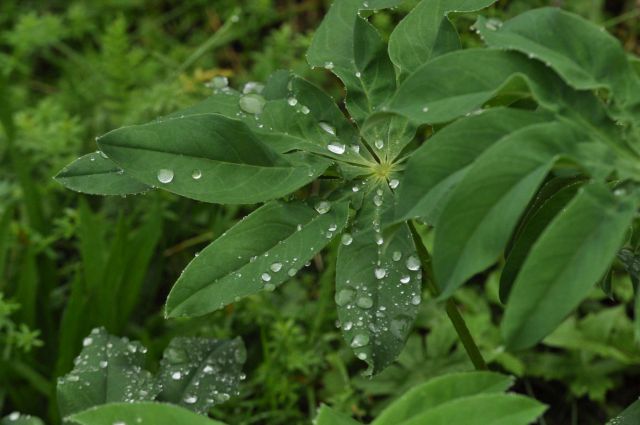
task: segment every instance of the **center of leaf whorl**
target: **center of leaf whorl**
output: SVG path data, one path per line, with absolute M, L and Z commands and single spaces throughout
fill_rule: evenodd
M 374 178 L 380 180 L 387 180 L 394 171 L 394 164 L 391 162 L 382 161 L 384 162 L 376 163 L 372 166 L 372 173 Z

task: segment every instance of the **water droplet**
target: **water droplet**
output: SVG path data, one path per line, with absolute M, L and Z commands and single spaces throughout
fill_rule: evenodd
M 104 360 L 103 360 L 99 362 L 99 367 L 105 369 L 103 368 L 107 368 L 108 364 L 108 362 Z
M 278 272 L 282 269 L 282 263 L 278 262 L 271 264 L 270 268 L 272 271 L 277 273 Z
M 343 306 L 353 301 L 353 299 L 355 295 L 355 291 L 352 289 L 342 289 L 336 293 L 335 298 L 334 296 L 335 301 L 338 306 Z
M 422 109 L 422 112 L 429 112 L 429 108 L 428 106 L 424 106 Z
M 327 201 L 321 201 L 317 203 L 315 207 L 316 211 L 320 214 L 324 214 L 330 211 L 331 208 L 331 204 Z
M 348 233 L 344 233 L 342 236 L 341 241 L 342 244 L 346 246 L 350 245 L 353 241 L 353 239 L 352 235 Z
M 297 105 L 298 101 L 295 97 L 291 97 L 287 99 L 287 103 L 291 106 L 293 106 Z
M 308 107 L 303 105 L 300 110 L 302 113 L 306 115 L 309 114 L 310 110 Z
M 366 334 L 356 334 L 351 343 L 351 347 L 354 348 L 358 348 L 363 347 L 369 344 L 369 336 Z
M 230 19 L 233 23 L 237 23 L 240 19 L 240 17 L 239 16 L 234 14 Z
M 166 184 L 171 183 L 174 177 L 174 173 L 173 170 L 167 169 L 160 169 L 157 173 L 157 178 L 160 183 Z
M 349 321 L 343 325 L 343 330 L 348 331 L 352 329 L 353 325 L 353 323 Z
M 336 135 L 336 131 L 335 128 L 328 123 L 323 121 L 322 121 L 317 124 L 324 130 L 324 131 L 330 134 L 335 136 Z
M 401 283 L 405 284 L 410 282 L 411 278 L 409 275 L 405 275 L 401 277 L 400 280 Z
M 420 269 L 420 261 L 417 257 L 413 256 L 409 256 L 406 261 L 406 266 L 409 270 L 414 271 L 416 271 Z
M 180 380 L 182 377 L 182 373 L 180 371 L 176 371 L 171 374 L 171 378 L 174 380 Z
M 331 224 L 328 229 L 329 231 L 334 232 L 336 229 L 337 231 L 337 224 Z
M 354 185 L 352 188 L 352 190 L 354 193 L 359 191 L 359 187 Z
M 203 368 L 203 372 L 207 374 L 209 374 L 213 373 L 213 367 L 211 365 L 207 365 Z
M 488 19 L 485 25 L 487 29 L 494 31 L 502 27 L 503 23 L 500 21 L 496 19 Z
M 346 149 L 346 145 L 335 142 L 331 142 L 327 147 L 328 150 L 333 153 L 338 155 L 342 155 L 345 151 Z
M 267 291 L 271 292 L 275 290 L 276 286 L 275 285 L 271 283 L 268 283 L 264 285 L 264 289 Z
M 202 177 L 202 173 L 201 170 L 197 169 L 192 171 L 192 177 L 194 180 L 198 180 Z
M 324 68 L 328 70 L 332 70 L 334 67 L 334 66 L 333 62 L 329 61 L 328 61 L 324 63 Z
M 18 421 L 16 420 L 20 419 L 21 414 L 18 412 L 12 412 L 8 417 L 9 420 L 12 421 Z
M 227 88 L 229 84 L 229 81 L 227 77 L 223 76 L 216 76 L 211 80 L 210 85 L 212 88 L 216 89 L 220 89 Z
M 381 279 L 383 279 L 386 275 L 387 271 L 383 268 L 375 268 L 374 273 L 375 277 L 380 280 Z
M 292 277 L 296 275 L 297 271 L 295 268 L 290 268 L 287 273 L 288 275 L 288 276 Z
M 391 189 L 395 189 L 399 186 L 399 182 L 400 183 L 398 179 L 393 179 L 389 181 L 389 186 Z
M 247 94 L 242 96 L 239 100 L 239 105 L 241 109 L 245 112 L 252 114 L 258 114 L 262 113 L 266 101 L 264 97 L 258 94 Z
M 383 245 L 384 241 L 383 237 L 379 234 L 376 234 L 375 236 L 375 240 L 376 244 L 380 246 Z
M 377 139 L 374 143 L 375 147 L 378 149 L 382 149 L 384 146 L 384 141 L 381 139 Z
M 410 325 L 410 321 L 401 316 L 397 318 L 392 319 L 390 323 L 389 328 L 391 332 L 395 337 L 399 339 L 403 339 L 406 335 L 408 331 Z
M 254 93 L 259 94 L 263 92 L 264 86 L 262 83 L 256 82 L 250 81 L 252 82 L 247 82 L 243 87 L 243 91 L 242 89 L 243 94 L 247 94 Z
M 89 337 L 87 337 L 83 339 L 83 347 L 87 347 L 91 345 L 93 343 L 93 339 Z
M 188 404 L 194 404 L 196 403 L 198 399 L 197 396 L 193 395 L 189 395 L 191 396 L 187 396 L 184 398 L 184 402 Z
M 363 360 L 363 361 L 367 359 L 367 357 L 368 357 L 366 353 L 362 352 L 358 353 L 356 354 L 358 355 L 356 355 L 358 359 Z
M 414 305 L 419 305 L 421 302 L 421 296 L 418 294 L 417 294 L 412 297 L 411 302 Z
M 394 261 L 399 261 L 402 257 L 402 253 L 399 251 L 394 251 L 392 255 L 393 262 Z
M 373 203 L 378 207 L 382 206 L 383 204 L 383 199 L 381 196 L 377 195 L 373 197 Z
M 361 71 L 360 73 L 359 71 L 355 73 L 355 75 L 357 78 L 361 78 Z
M 372 307 L 373 305 L 373 300 L 369 297 L 363 296 L 358 298 L 356 302 L 357 306 L 364 309 L 368 309 Z

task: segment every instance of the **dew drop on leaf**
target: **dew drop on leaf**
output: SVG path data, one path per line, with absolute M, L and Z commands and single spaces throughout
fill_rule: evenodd
M 331 204 L 327 201 L 321 201 L 317 203 L 315 207 L 316 211 L 320 214 L 324 214 L 330 211 L 331 208 Z
M 243 94 L 247 94 L 254 93 L 259 94 L 263 91 L 264 87 L 262 83 L 250 81 L 251 82 L 247 82 L 243 87 L 243 91 L 242 89 Z
M 202 173 L 201 170 L 197 169 L 192 172 L 192 177 L 194 180 L 198 180 L 202 177 Z
M 383 268 L 375 268 L 374 273 L 376 278 L 379 279 L 383 279 L 386 275 L 386 270 Z
M 335 136 L 336 135 L 336 131 L 335 128 L 328 123 L 323 121 L 320 121 L 318 125 L 326 132 L 330 134 Z
M 160 183 L 167 184 L 173 181 L 174 175 L 174 174 L 173 170 L 167 169 L 160 169 L 157 173 L 157 178 Z
M 239 100 L 239 105 L 241 109 L 245 112 L 252 114 L 260 114 L 262 111 L 266 102 L 265 98 L 258 94 L 253 93 L 251 94 L 243 95 Z
M 347 233 L 343 234 L 341 239 L 341 243 L 346 246 L 350 245 L 353 242 L 353 238 L 351 234 Z
M 357 306 L 364 309 L 368 309 L 372 307 L 373 305 L 373 301 L 370 297 L 364 296 L 358 298 L 356 302 Z
M 264 282 L 269 282 L 271 279 L 271 277 L 269 273 L 262 273 L 261 278 Z
M 223 76 L 215 76 L 211 81 L 210 86 L 215 89 L 222 89 L 228 87 L 229 83 L 229 81 L 227 77 Z
M 422 112 L 429 112 L 429 108 L 428 106 L 424 106 L 422 109 Z
M 400 278 L 400 282 L 404 284 L 409 283 L 411 279 L 412 278 L 408 275 L 404 275 Z
M 184 398 L 184 402 L 188 404 L 194 404 L 196 403 L 198 399 L 197 396 L 193 395 L 189 395 Z
M 351 343 L 351 348 L 356 348 L 363 347 L 369 344 L 369 336 L 366 334 L 356 334 Z
M 420 269 L 420 262 L 418 258 L 414 256 L 409 256 L 406 261 L 406 268 L 412 271 L 416 271 Z
M 278 262 L 274 262 L 276 263 L 271 264 L 270 269 L 274 272 L 279 272 L 282 268 L 282 263 Z
M 381 139 L 377 139 L 374 143 L 375 147 L 378 149 L 382 149 L 384 146 L 384 141 Z
M 355 291 L 352 289 L 346 288 L 348 289 L 343 289 L 336 293 L 335 297 L 335 301 L 338 306 L 343 306 L 353 301 L 353 299 L 355 295 Z
M 398 179 L 393 179 L 389 181 L 389 186 L 391 189 L 395 189 L 399 186 L 399 182 L 400 183 Z
M 182 376 L 181 372 L 177 371 L 171 374 L 171 378 L 174 380 L 180 380 Z
M 327 149 L 331 152 L 335 154 L 342 155 L 346 150 L 346 146 L 343 144 L 335 142 L 331 142 L 327 147 Z
M 402 257 L 402 253 L 399 251 L 394 251 L 392 255 L 393 262 L 394 261 L 399 261 Z
M 305 115 L 309 114 L 310 110 L 308 107 L 303 105 L 300 110 L 304 115 Z
M 294 106 L 298 104 L 298 100 L 294 97 L 289 97 L 291 98 L 288 98 L 287 102 L 290 106 Z

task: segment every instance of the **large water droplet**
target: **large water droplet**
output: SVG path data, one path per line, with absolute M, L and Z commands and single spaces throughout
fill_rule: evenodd
M 304 104 L 300 109 L 301 112 L 305 115 L 306 115 L 310 113 L 310 109 L 306 106 Z
M 356 304 L 359 307 L 364 309 L 368 309 L 372 307 L 373 305 L 373 301 L 370 297 L 364 296 L 362 296 L 357 299 Z
M 341 155 L 345 152 L 346 148 L 347 147 L 343 144 L 336 142 L 331 142 L 327 147 L 327 149 L 331 152 L 335 154 Z
M 389 181 L 389 186 L 391 189 L 395 189 L 399 186 L 399 182 L 400 183 L 398 179 L 393 179 Z
M 333 62 L 329 61 L 328 61 L 324 63 L 324 68 L 330 70 L 334 68 L 334 66 Z
M 346 288 L 348 289 L 343 289 L 337 292 L 335 296 L 335 301 L 338 306 L 343 306 L 351 302 L 353 299 L 355 295 L 355 290 L 351 289 Z
M 289 97 L 287 100 L 287 102 L 290 106 L 294 106 L 298 104 L 298 100 L 294 97 Z
M 180 380 L 182 377 L 182 375 L 180 371 L 176 371 L 171 374 L 171 378 L 174 380 Z
M 373 203 L 377 206 L 379 207 L 383 205 L 383 200 L 382 196 L 376 195 L 375 195 L 373 199 Z
M 405 275 L 401 277 L 400 280 L 401 283 L 405 284 L 410 282 L 411 278 L 409 275 Z
M 320 123 L 319 121 L 319 126 L 326 132 L 330 134 L 335 136 L 336 135 L 336 131 L 335 128 L 328 123 L 323 121 L 321 121 Z
M 247 82 L 244 86 L 242 91 L 244 95 L 245 94 L 255 93 L 258 94 L 262 93 L 264 86 L 262 83 L 256 82 L 250 81 L 252 82 Z
M 358 348 L 363 347 L 369 344 L 369 340 L 370 340 L 369 336 L 366 334 L 356 334 L 351 343 L 351 347 L 354 348 Z
M 330 211 L 331 208 L 331 204 L 327 201 L 321 201 L 317 203 L 315 207 L 316 211 L 320 214 L 324 214 Z
M 406 266 L 409 270 L 414 271 L 416 271 L 420 269 L 420 261 L 417 257 L 413 256 L 409 256 L 406 261 Z
M 222 89 L 228 87 L 229 83 L 229 81 L 227 77 L 223 76 L 216 76 L 211 80 L 210 85 L 212 88 L 217 89 Z
M 409 329 L 410 321 L 405 318 L 401 316 L 400 317 L 392 319 L 390 323 L 389 328 L 391 332 L 396 338 L 400 339 L 404 339 Z
M 184 398 L 184 402 L 188 404 L 194 404 L 197 402 L 198 398 L 197 396 L 193 395 L 189 395 Z
M 417 294 L 412 297 L 411 302 L 414 305 L 419 305 L 421 302 L 421 296 L 418 294 Z
M 274 262 L 276 263 L 271 264 L 270 268 L 272 271 L 277 273 L 278 272 L 282 269 L 282 263 L 278 262 Z
M 374 273 L 375 277 L 378 279 L 383 279 L 386 275 L 387 271 L 383 268 L 375 268 Z
M 192 177 L 194 180 L 198 180 L 202 177 L 202 173 L 201 170 L 197 169 L 192 171 Z
M 399 251 L 394 251 L 392 255 L 393 262 L 394 261 L 399 261 L 402 257 L 402 253 Z
M 265 282 L 269 282 L 271 279 L 271 278 L 270 274 L 265 272 L 261 275 L 261 279 Z
M 258 114 L 262 113 L 264 106 L 266 102 L 265 98 L 258 94 L 248 94 L 242 96 L 239 100 L 239 105 L 241 109 L 245 112 L 252 114 Z
M 160 183 L 166 184 L 171 183 L 174 177 L 174 173 L 173 170 L 167 169 L 160 169 L 157 173 L 157 178 Z
M 347 233 L 343 234 L 341 239 L 341 243 L 346 246 L 350 245 L 353 242 L 353 238 L 351 234 Z
M 375 240 L 376 244 L 380 246 L 383 245 L 384 241 L 383 237 L 380 234 L 376 233 L 375 238 Z
M 381 139 L 377 139 L 374 143 L 375 147 L 378 149 L 382 149 L 384 146 L 384 141 Z

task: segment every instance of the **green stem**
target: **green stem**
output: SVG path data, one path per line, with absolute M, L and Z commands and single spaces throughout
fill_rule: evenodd
M 446 302 L 445 310 L 465 350 L 476 370 L 487 370 L 488 368 L 484 359 L 468 328 L 464 319 L 453 299 L 449 298 Z M 408 221 L 422 266 L 424 274 L 423 280 L 434 297 L 438 297 L 441 292 L 434 278 L 431 263 L 431 257 L 418 232 L 413 223 L 414 222 Z

